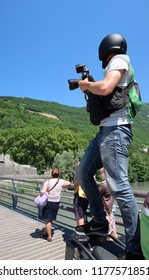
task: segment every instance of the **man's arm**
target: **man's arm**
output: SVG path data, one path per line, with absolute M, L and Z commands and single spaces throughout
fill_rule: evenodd
M 80 88 L 84 93 L 85 90 L 89 90 L 91 92 L 96 95 L 106 96 L 110 94 L 114 89 L 117 85 L 123 74 L 125 70 L 126 69 L 123 69 L 119 70 L 113 70 L 107 73 L 107 74 L 104 79 L 96 82 L 89 82 L 88 79 L 82 80 L 81 79 L 78 83 Z

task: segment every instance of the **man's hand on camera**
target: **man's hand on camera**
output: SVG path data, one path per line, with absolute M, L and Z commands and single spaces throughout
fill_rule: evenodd
M 87 90 L 90 83 L 87 78 L 84 80 L 80 80 L 78 83 L 79 87 L 83 92 Z

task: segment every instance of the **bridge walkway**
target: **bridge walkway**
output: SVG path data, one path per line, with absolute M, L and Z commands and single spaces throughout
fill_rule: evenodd
M 0 260 L 57 260 L 61 260 L 65 259 L 65 252 L 66 242 L 67 238 L 64 232 L 60 229 L 55 226 L 54 231 L 52 242 L 47 242 L 47 240 L 43 238 L 44 223 L 26 216 L 13 210 L 0 205 Z
M 54 233 L 52 242 L 47 242 L 47 240 L 43 238 L 44 222 L 41 214 L 34 202 L 34 198 L 39 194 L 44 179 L 16 178 L 9 178 L 0 178 L 0 260 L 64 260 L 65 256 L 66 244 L 71 233 L 73 232 L 76 221 L 74 215 L 73 206 L 74 190 L 69 190 L 62 192 L 62 195 L 60 207 L 56 221 L 53 224 Z M 119 209 L 116 205 L 116 221 L 117 231 L 120 235 L 124 233 L 124 228 Z M 142 205 L 147 191 L 133 190 L 136 197 L 140 213 L 141 213 Z M 88 218 L 90 218 L 90 210 L 88 213 Z

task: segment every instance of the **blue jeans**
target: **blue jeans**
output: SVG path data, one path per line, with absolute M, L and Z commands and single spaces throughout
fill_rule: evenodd
M 76 173 L 79 183 L 84 190 L 87 196 L 94 219 L 98 222 L 105 221 L 106 217 L 106 213 L 103 209 L 103 205 L 102 200 L 95 181 L 94 176 L 99 168 L 104 167 L 107 183 L 113 196 L 117 201 L 118 205 L 120 209 L 124 225 L 126 237 L 126 249 L 131 252 L 136 253 L 140 253 L 140 236 L 139 219 L 138 208 L 137 203 L 130 185 L 128 178 L 128 148 L 132 140 L 132 131 L 130 125 L 120 125 L 122 126 L 101 127 L 100 132 L 96 136 L 91 142 L 88 147 L 77 169 Z

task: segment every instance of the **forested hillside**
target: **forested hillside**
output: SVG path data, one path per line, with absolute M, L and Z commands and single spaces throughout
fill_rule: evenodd
M 87 145 L 98 130 L 98 128 L 90 124 L 89 117 L 85 107 L 80 108 L 62 105 L 57 103 L 27 98 L 4 97 L 0 97 L 0 153 L 8 154 L 17 162 L 23 164 L 28 164 L 37 167 L 39 174 L 50 168 L 57 165 L 60 167 L 62 172 L 70 178 L 73 176 L 75 165 L 82 155 Z M 142 112 L 138 114 L 134 120 L 133 128 L 134 132 L 134 139 L 133 144 L 130 150 L 129 175 L 131 181 L 142 181 L 149 180 L 149 108 L 149 104 L 143 104 Z

